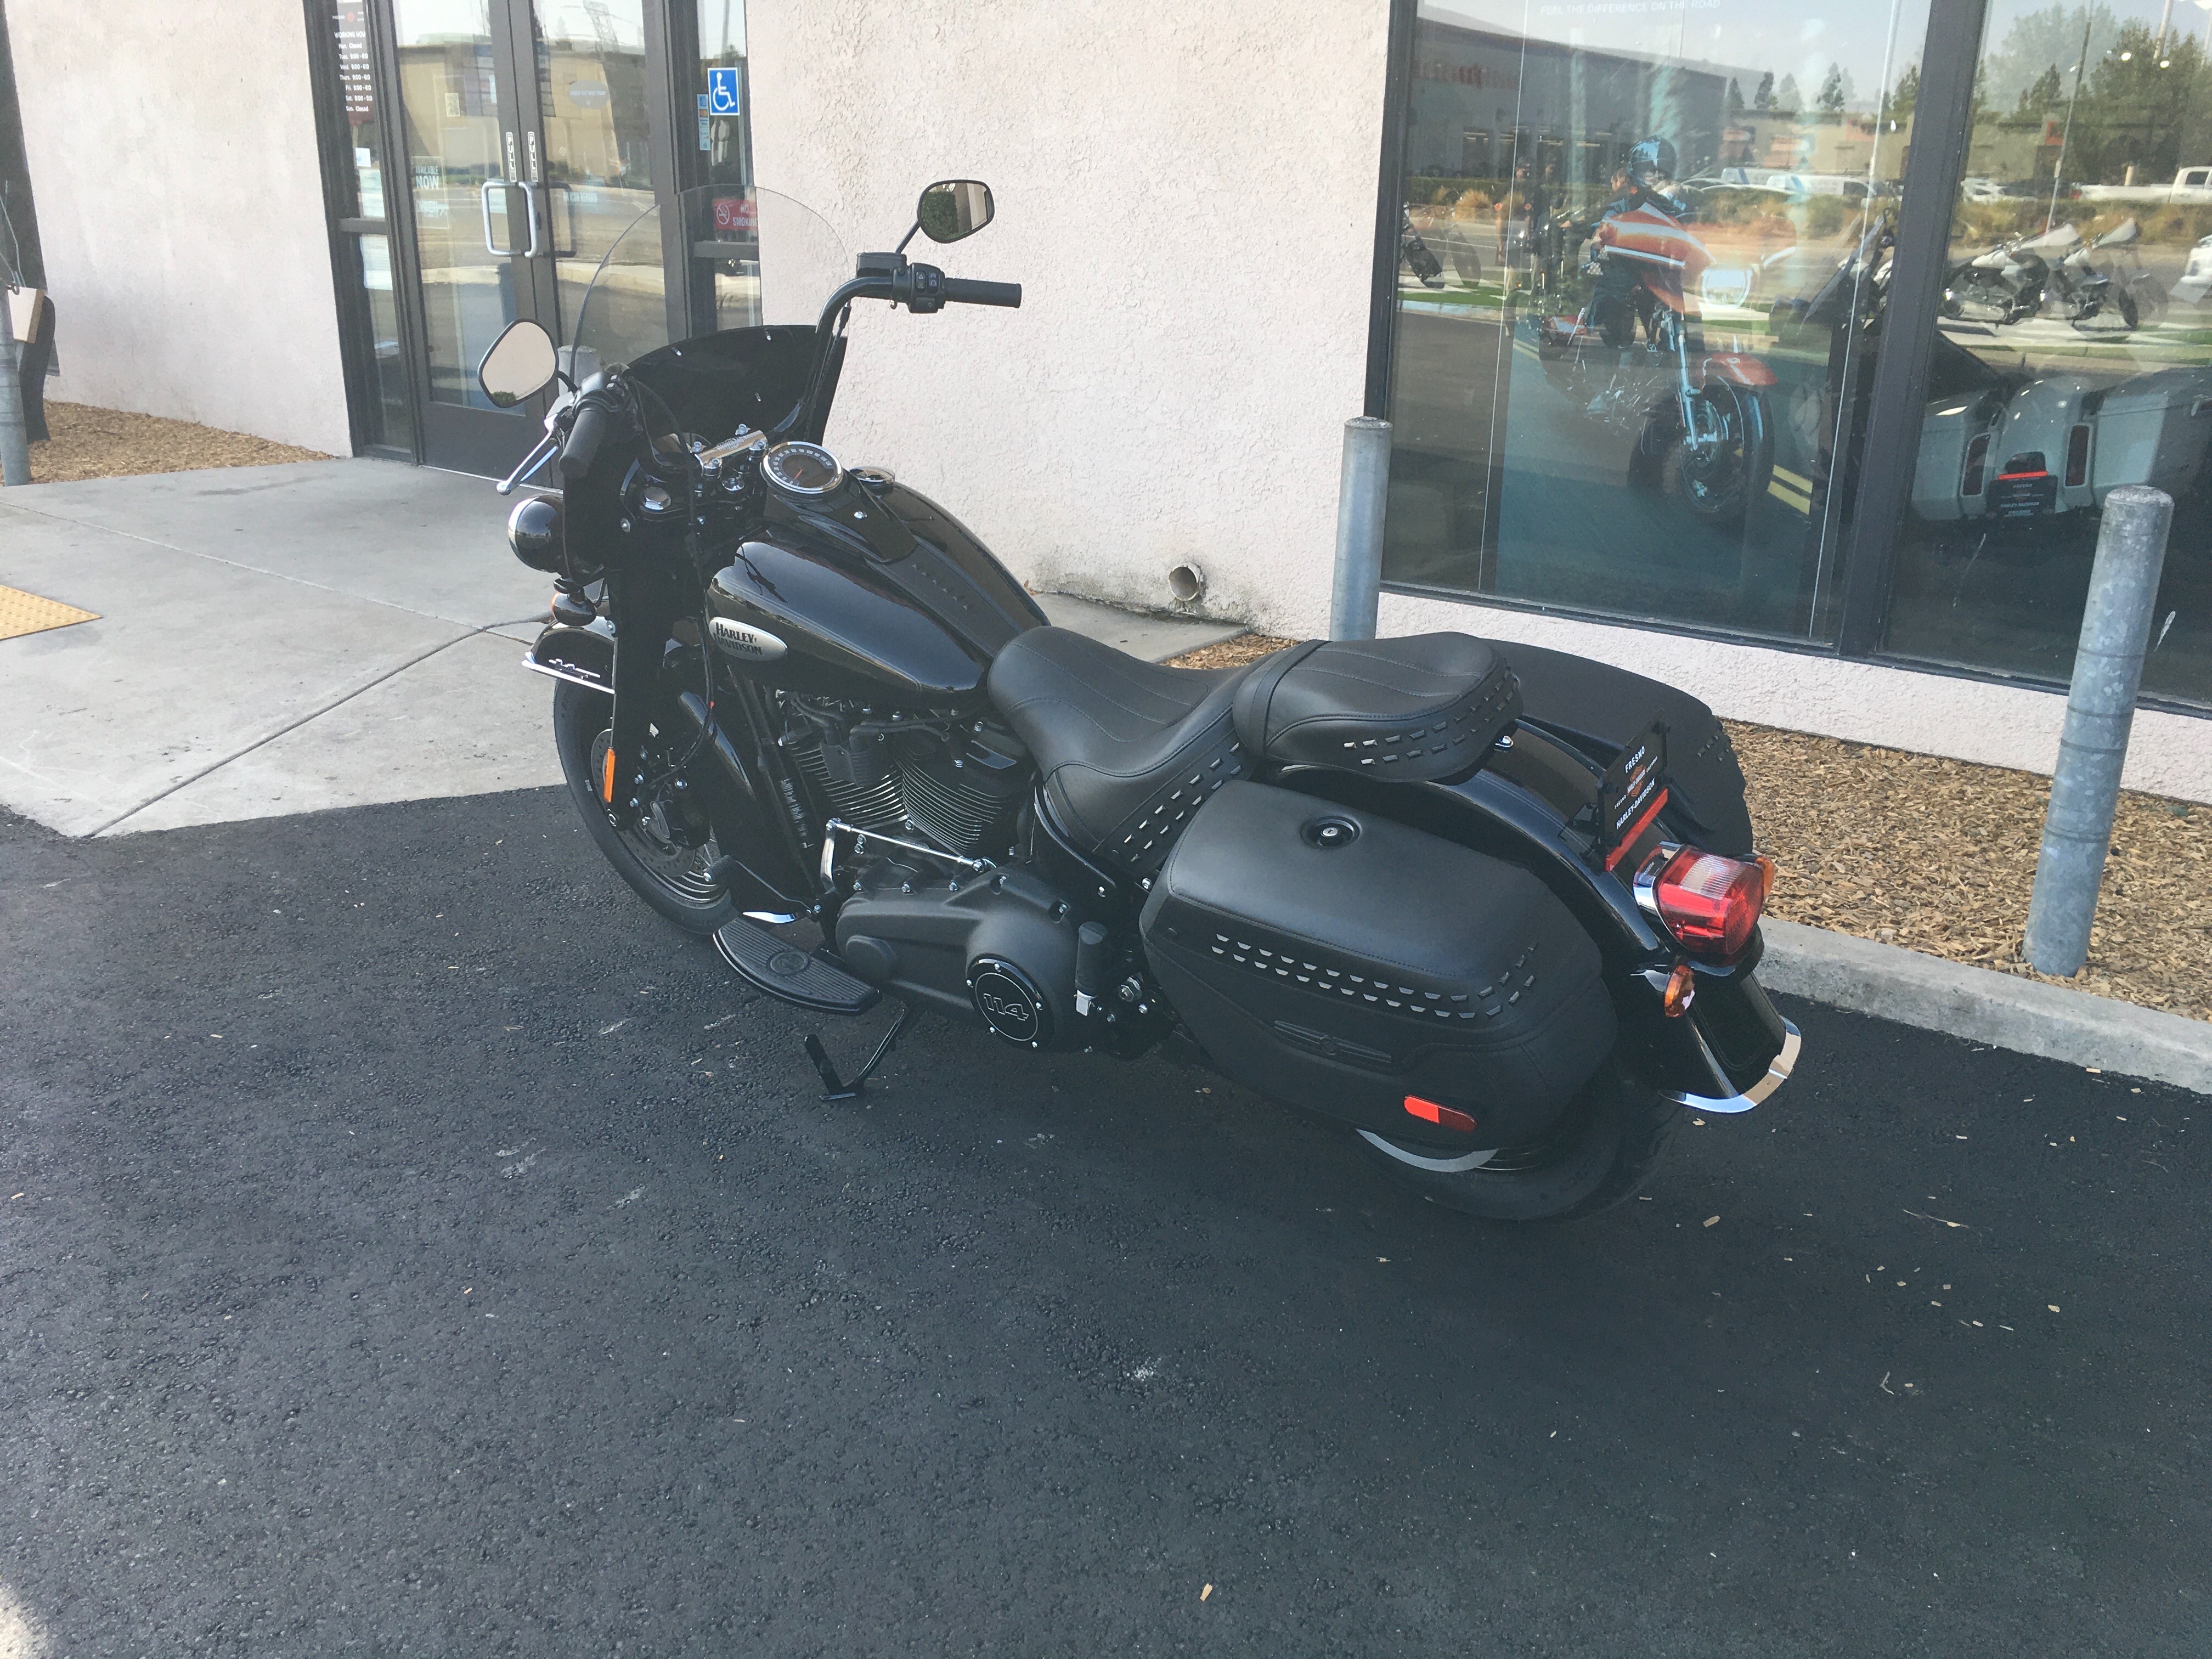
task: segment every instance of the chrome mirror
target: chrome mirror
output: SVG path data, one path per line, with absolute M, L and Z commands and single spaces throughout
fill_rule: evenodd
M 957 241 L 982 229 L 994 217 L 994 205 L 989 186 L 978 179 L 956 179 L 934 182 L 922 190 L 917 207 L 917 222 L 923 234 L 939 244 Z
M 558 365 L 553 342 L 544 327 L 526 319 L 512 323 L 486 352 L 478 369 L 478 383 L 488 398 L 499 409 L 511 409 L 538 393 L 556 378 Z

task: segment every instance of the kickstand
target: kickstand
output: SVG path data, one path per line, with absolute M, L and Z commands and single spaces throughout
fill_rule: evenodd
M 915 1006 L 902 1002 L 899 1016 L 860 1071 L 848 1082 L 841 1080 L 818 1035 L 809 1034 L 804 1041 L 807 1054 L 828 1091 L 822 1097 L 825 1102 L 840 1103 L 860 1098 L 865 1095 L 866 1079 L 872 1075 L 901 1038 L 914 1018 Z

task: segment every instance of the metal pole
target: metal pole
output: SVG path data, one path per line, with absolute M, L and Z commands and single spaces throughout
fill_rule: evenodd
M 2106 499 L 2026 931 L 2027 959 L 2039 973 L 2070 978 L 2086 960 L 2172 517 L 2172 500 L 2162 491 L 2137 484 L 2114 489 Z
M 32 480 L 17 351 L 13 334 L 11 307 L 8 304 L 14 272 L 0 259 L 0 484 L 14 486 L 28 484 Z
M 1346 421 L 1329 636 L 1334 640 L 1372 639 L 1376 634 L 1384 514 L 1389 476 L 1392 426 L 1389 421 L 1363 415 Z

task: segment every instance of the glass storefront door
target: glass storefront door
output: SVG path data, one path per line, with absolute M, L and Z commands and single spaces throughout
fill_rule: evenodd
M 499 410 L 477 388 L 476 368 L 491 343 L 518 318 L 544 325 L 580 379 L 599 367 L 599 355 L 717 325 L 722 291 L 755 260 L 743 0 L 331 0 L 324 139 L 325 181 L 359 428 L 366 447 L 408 451 L 433 465 L 502 474 L 537 441 L 542 408 Z M 731 184 L 730 223 L 684 228 L 670 214 L 660 241 L 624 233 L 688 185 Z M 588 290 L 594 352 L 571 353 Z M 614 250 L 622 267 L 600 273 L 601 262 Z
M 526 82 L 518 73 L 514 25 L 506 0 L 391 0 L 423 345 L 422 453 L 428 463 L 476 472 L 504 471 L 535 443 L 539 427 L 530 409 L 498 410 L 476 385 L 476 366 L 504 328 L 520 316 L 548 319 L 550 297 L 539 292 L 545 237 L 533 173 L 537 146 L 534 74 Z
M 2151 483 L 2177 503 L 2143 688 L 2146 695 L 2212 704 L 2212 75 L 2203 15 L 2191 6 L 2136 0 L 2083 9 L 1990 0 L 1978 72 L 1965 179 L 1950 216 L 1947 271 L 1908 511 L 1896 555 L 1883 643 L 1890 655 L 2062 683 L 2069 677 L 2104 497 L 2119 483 Z
M 1859 345 L 1910 137 L 1908 64 L 1926 27 L 1925 0 L 1817 0 L 1808 10 L 1747 0 L 1423 0 L 1414 27 L 1389 410 L 1395 428 L 1384 574 L 1395 586 L 1802 641 L 1830 638 L 1848 489 L 1830 487 L 1863 401 Z

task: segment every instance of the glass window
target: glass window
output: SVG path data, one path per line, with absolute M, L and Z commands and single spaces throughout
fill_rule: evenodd
M 350 199 L 343 204 L 341 229 L 347 234 L 358 265 L 368 338 L 364 343 L 370 384 L 363 438 L 369 446 L 412 449 L 413 427 L 407 365 L 402 350 L 388 234 L 385 234 L 387 210 L 384 185 L 387 137 L 376 96 L 366 0 L 334 0 L 330 11 L 339 88 L 347 127 Z
M 1831 460 L 1855 421 L 1867 376 L 1857 359 L 1872 267 L 1893 210 L 1910 127 L 1910 70 L 1925 27 L 1925 0 L 1823 0 L 1810 10 L 1744 0 L 1461 0 L 1419 7 L 1409 108 L 1390 412 L 1395 428 L 1384 568 L 1391 582 L 1547 606 L 1797 638 L 1829 638 L 1847 490 L 1828 489 Z
M 430 398 L 434 403 L 497 412 L 476 383 L 475 371 L 484 353 L 518 313 L 513 261 L 488 250 L 480 201 L 486 181 L 517 176 L 503 159 L 497 65 L 488 0 L 394 0 L 392 11 L 412 204 Z M 519 246 L 529 234 L 516 210 L 517 191 L 493 191 L 493 217 L 506 246 Z
M 1885 642 L 1893 654 L 2062 682 L 2069 676 L 2104 496 L 2118 483 L 2153 483 L 2177 502 L 2144 689 L 2151 696 L 2212 703 L 2212 72 L 2196 7 L 2139 0 L 2077 9 L 1991 0 L 1978 73 L 1966 177 L 1951 218 L 1948 268 L 1906 526 L 1899 544 Z
M 750 100 L 744 14 L 742 0 L 696 0 L 700 57 L 696 88 L 702 181 L 729 190 L 690 204 L 696 222 L 685 228 L 701 279 L 695 285 L 695 302 L 704 310 L 696 325 L 709 330 L 755 326 L 763 320 L 760 312 L 760 199 L 755 194 L 750 130 Z
M 651 349 L 668 337 L 661 247 L 653 237 L 623 237 L 624 232 L 655 206 L 648 115 L 643 0 L 535 0 L 532 10 L 544 146 L 545 200 L 557 286 L 562 340 L 586 331 L 603 353 L 622 359 Z M 595 313 L 583 331 L 577 310 L 588 289 Z M 619 243 L 625 263 L 600 273 L 600 264 Z M 594 365 L 579 364 L 576 372 L 587 374 Z

